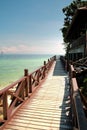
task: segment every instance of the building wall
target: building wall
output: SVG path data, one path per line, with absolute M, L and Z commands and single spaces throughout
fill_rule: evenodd
M 68 52 L 68 58 L 69 60 L 73 60 L 74 61 L 79 59 L 83 57 L 85 57 L 86 52 L 85 54 L 86 50 L 86 35 L 83 35 L 76 40 L 70 43 L 70 46 Z

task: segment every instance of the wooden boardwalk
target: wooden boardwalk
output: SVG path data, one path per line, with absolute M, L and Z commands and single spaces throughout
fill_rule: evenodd
M 46 80 L 45 81 L 29 99 L 24 103 L 13 117 L 8 123 L 5 127 L 4 130 L 72 130 L 72 123 L 70 109 L 71 109 L 70 100 L 69 85 L 68 81 L 68 77 L 64 70 L 63 69 L 59 59 L 53 64 L 53 65 L 49 74 Z

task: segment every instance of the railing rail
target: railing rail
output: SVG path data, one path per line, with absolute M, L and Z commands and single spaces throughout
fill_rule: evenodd
M 35 71 L 29 74 L 28 75 L 28 71 L 26 68 L 24 71 L 24 76 L 20 79 L 3 89 L 1 90 L 0 91 L 0 125 L 1 125 L 9 119 L 10 119 L 10 118 L 13 114 L 14 112 L 17 108 L 22 103 L 28 98 L 30 97 L 30 93 L 32 93 L 36 87 L 37 86 L 41 83 L 42 79 L 44 79 L 49 71 L 49 70 L 53 63 L 56 59 L 56 56 L 53 56 L 53 57 L 49 59 L 47 63 L 45 61 L 43 66 L 39 68 Z
M 73 65 L 70 65 L 69 75 L 70 77 L 71 91 L 71 98 L 72 108 L 72 112 L 73 126 L 73 130 L 77 130 L 75 129 L 82 130 L 86 130 L 87 128 L 87 122 L 85 114 L 83 108 L 83 104 L 81 98 L 79 89 L 76 79 L 75 71 Z

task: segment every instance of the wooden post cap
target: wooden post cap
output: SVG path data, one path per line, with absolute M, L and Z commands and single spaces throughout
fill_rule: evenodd
M 28 76 L 28 69 L 24 69 L 24 76 Z
M 44 61 L 44 65 L 46 65 L 46 61 Z

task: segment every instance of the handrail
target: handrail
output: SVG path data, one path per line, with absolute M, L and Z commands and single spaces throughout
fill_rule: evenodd
M 1 125 L 7 121 L 13 114 L 13 113 L 20 105 L 21 104 L 28 98 L 30 97 L 30 93 L 34 93 L 33 92 L 37 85 L 38 86 L 41 82 L 44 79 L 48 73 L 50 68 L 55 60 L 56 60 L 56 56 L 52 56 L 54 57 L 50 58 L 47 63 L 45 62 L 44 62 L 45 64 L 41 67 L 39 68 L 35 71 L 29 74 L 28 75 L 28 71 L 26 68 L 24 71 L 24 76 L 20 79 L 9 85 L 5 88 L 1 90 L 0 91 L 0 125 Z
M 78 65 L 79 62 L 83 62 L 82 63 L 86 60 L 87 60 L 87 57 L 83 57 L 85 58 L 82 58 L 78 60 L 77 59 L 74 63 L 73 61 L 73 65 L 76 64 Z
M 83 109 L 83 105 L 81 100 L 79 88 L 77 83 L 75 75 L 75 71 L 73 65 L 70 65 L 70 69 L 69 74 L 70 72 L 69 76 L 70 75 L 71 89 L 71 99 L 72 103 L 71 101 L 72 105 L 72 111 L 73 125 L 74 126 L 73 129 L 76 130 L 74 129 L 82 130 L 86 130 L 87 128 L 87 122 L 85 114 Z

